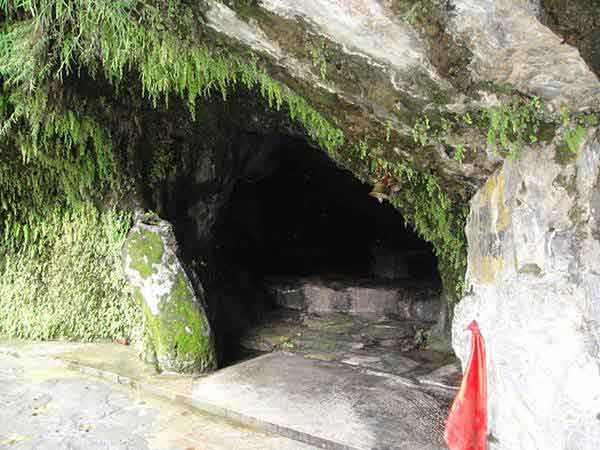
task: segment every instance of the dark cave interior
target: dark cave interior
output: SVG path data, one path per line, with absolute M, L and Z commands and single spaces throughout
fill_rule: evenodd
M 381 203 L 370 194 L 372 187 L 362 183 L 349 172 L 339 167 L 323 152 L 312 147 L 303 139 L 280 135 L 262 135 L 241 133 L 231 139 L 232 145 L 220 153 L 227 155 L 215 164 L 214 178 L 207 183 L 200 184 L 194 181 L 195 174 L 179 173 L 162 198 L 163 214 L 173 223 L 184 258 L 206 292 L 209 316 L 216 334 L 222 364 L 233 357 L 241 334 L 275 308 L 275 303 L 265 284 L 272 278 L 295 280 L 304 277 L 337 278 L 351 284 L 356 280 L 378 283 L 425 283 L 436 286 L 440 285 L 436 259 L 431 245 L 423 240 L 405 223 L 401 214 L 386 202 Z M 195 166 L 203 165 L 199 156 Z
M 313 149 L 302 140 L 285 139 L 273 155 L 274 161 L 268 165 L 269 170 L 254 177 L 244 177 L 238 181 L 215 226 L 215 237 L 219 253 L 232 264 L 240 266 L 257 278 L 267 275 L 287 276 L 291 277 L 328 274 L 367 277 L 433 279 L 437 277 L 436 261 L 431 245 L 419 238 L 410 227 L 405 225 L 402 217 L 388 202 L 380 203 L 369 195 L 371 187 L 362 183 L 346 171 L 338 167 L 323 152 Z M 377 267 L 386 262 L 399 267 Z

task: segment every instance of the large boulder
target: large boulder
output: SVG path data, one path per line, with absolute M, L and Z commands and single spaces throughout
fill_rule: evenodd
M 467 229 L 468 249 L 467 296 L 456 306 L 453 327 L 453 348 L 465 364 L 469 354 L 468 323 L 474 319 L 478 320 L 486 343 L 489 382 L 490 448 L 494 450 L 538 449 L 551 450 L 597 450 L 600 443 L 600 129 L 589 129 L 576 160 L 565 164 L 560 146 L 551 145 L 541 151 L 525 151 L 522 158 L 513 163 L 507 162 L 482 188 L 472 200 Z
M 154 361 L 160 370 L 176 372 L 191 373 L 203 372 L 216 368 L 216 359 L 213 335 L 203 305 L 203 293 L 195 292 L 177 254 L 177 245 L 170 223 L 156 218 L 138 219 L 129 233 L 123 248 L 123 261 L 126 277 L 133 290 L 134 297 L 143 309 L 145 315 L 147 341 L 144 345 L 143 358 Z

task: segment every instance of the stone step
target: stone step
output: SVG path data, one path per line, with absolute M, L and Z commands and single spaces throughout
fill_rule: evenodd
M 441 450 L 446 448 L 443 442 L 443 427 L 450 403 L 449 397 L 426 390 L 400 377 L 352 367 L 334 362 L 320 361 L 282 352 L 275 352 L 223 369 L 194 383 L 190 398 L 199 400 L 203 409 L 209 406 L 219 411 L 229 411 L 232 417 L 242 418 L 244 422 L 267 425 L 269 432 L 274 430 L 283 435 L 320 448 L 351 450 Z
M 300 279 L 278 278 L 271 278 L 266 283 L 266 287 L 273 297 L 278 306 L 315 313 L 345 312 L 343 313 L 393 315 L 403 319 L 429 321 L 434 322 L 437 318 L 440 307 L 440 287 L 424 283 L 416 283 L 409 280 L 401 280 L 393 281 L 383 280 L 317 277 L 305 277 Z

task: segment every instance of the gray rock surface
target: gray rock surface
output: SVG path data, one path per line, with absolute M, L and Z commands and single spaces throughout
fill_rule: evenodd
M 441 450 L 445 448 L 442 438 L 443 425 L 448 406 L 448 401 L 407 384 L 397 377 L 357 370 L 344 365 L 307 359 L 283 353 L 273 353 L 222 370 L 196 382 L 192 393 L 193 397 L 222 408 L 282 427 L 286 427 L 336 444 L 331 448 L 364 449 Z
M 541 23 L 539 2 L 527 0 L 461 0 L 417 2 L 411 7 L 401 7 L 401 2 L 373 0 L 264 0 L 239 14 L 222 3 L 209 1 L 206 17 L 208 27 L 263 56 L 279 79 L 288 80 L 301 91 L 309 85 L 306 96 L 332 118 L 334 122 L 352 134 L 359 129 L 376 136 L 387 126 L 408 139 L 393 150 L 419 166 L 421 156 L 405 148 L 411 143 L 411 130 L 416 116 L 437 110 L 458 112 L 498 105 L 496 90 L 485 88 L 485 83 L 509 86 L 528 95 L 540 97 L 550 111 L 555 112 L 565 103 L 573 111 L 600 110 L 600 93 L 598 79 L 576 49 Z M 427 161 L 435 160 L 439 175 L 455 182 L 479 185 L 494 168 L 495 159 L 478 152 L 468 163 L 458 164 L 439 146 Z M 417 25 L 419 14 L 434 16 L 424 33 Z M 449 71 L 471 79 L 469 88 L 460 88 Z M 451 60 L 449 50 L 468 55 L 467 61 Z M 473 140 L 473 145 L 486 145 L 466 135 L 460 139 Z M 452 41 L 450 48 L 438 47 L 442 41 Z M 435 64 L 436 54 L 446 63 Z
M 341 312 L 359 314 L 391 314 L 401 319 L 406 319 L 426 321 L 435 321 L 438 315 L 440 306 L 440 288 L 429 284 L 412 281 L 395 281 L 345 278 L 341 277 L 334 278 L 333 277 L 307 277 L 296 280 L 282 279 L 272 279 L 267 282 L 267 288 L 271 293 L 279 306 L 316 313 Z
M 513 163 L 507 162 L 473 198 L 467 228 L 469 250 L 466 286 L 468 294 L 456 307 L 453 328 L 453 344 L 458 356 L 466 363 L 469 350 L 468 334 L 464 329 L 473 318 L 479 322 L 487 349 L 490 431 L 494 438 L 490 448 L 496 450 L 538 449 L 551 450 L 596 450 L 600 442 L 600 131 L 593 129 L 588 131 L 584 144 L 575 161 L 562 166 L 555 161 L 555 144 L 540 151 L 525 151 L 521 159 Z
M 598 87 L 598 79 L 582 59 L 577 49 L 564 43 L 562 39 L 538 21 L 539 2 L 530 0 L 452 0 L 452 4 L 455 9 L 449 22 L 451 33 L 466 44 L 474 56 L 469 68 L 477 80 L 493 80 L 499 83 L 509 83 L 524 92 L 538 96 L 556 111 L 564 104 L 569 104 L 575 111 L 598 110 L 600 106 L 600 91 Z

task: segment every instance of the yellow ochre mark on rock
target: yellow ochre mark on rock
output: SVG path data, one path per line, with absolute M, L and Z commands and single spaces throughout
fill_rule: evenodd
M 484 283 L 489 284 L 493 283 L 498 273 L 502 271 L 504 266 L 504 262 L 502 258 L 495 257 L 489 256 L 483 256 L 481 264 L 477 265 L 476 269 L 476 273 L 477 277 L 480 281 Z
M 505 201 L 504 194 L 505 180 L 503 172 L 500 172 L 499 174 L 491 176 L 486 182 L 483 189 L 483 202 L 488 204 L 490 208 L 491 218 L 490 216 L 492 230 L 498 232 L 506 230 L 510 222 L 509 211 Z

